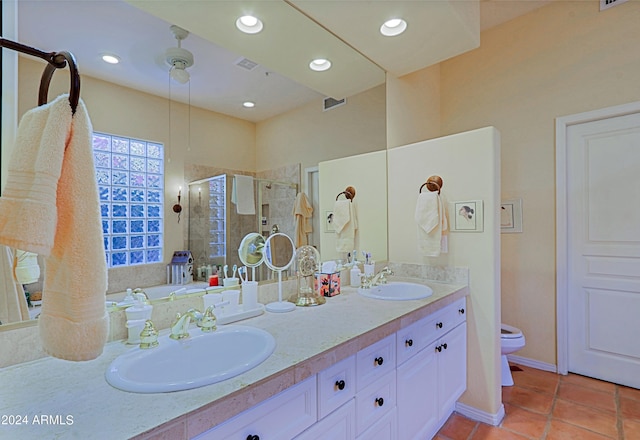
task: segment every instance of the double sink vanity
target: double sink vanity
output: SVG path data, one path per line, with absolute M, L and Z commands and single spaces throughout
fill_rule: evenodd
M 431 437 L 451 413 L 457 400 L 466 388 L 466 306 L 467 286 L 429 282 L 432 294 L 425 298 L 422 286 L 415 286 L 424 299 L 401 301 L 384 301 L 358 293 L 358 289 L 343 286 L 341 294 L 327 299 L 326 305 L 314 307 L 299 307 L 291 313 L 268 313 L 206 333 L 194 326 L 190 330 L 190 337 L 182 341 L 169 340 L 166 330 L 160 332 L 159 346 L 146 352 L 118 341 L 107 344 L 102 355 L 94 361 L 76 363 L 47 358 L 0 370 L 0 378 L 5 385 L 2 411 L 31 422 L 43 414 L 58 416 L 52 424 L 28 423 L 0 426 L 0 438 L 95 438 L 100 433 L 109 433 L 108 438 L 236 439 L 406 439 Z M 120 384 L 104 375 L 116 364 L 137 353 L 145 359 L 128 370 L 130 384 Z M 165 385 L 176 381 L 189 384 L 174 388 Z M 220 374 L 212 379 L 206 375 L 217 368 Z M 372 287 L 370 295 L 386 295 L 383 288 L 377 293 Z

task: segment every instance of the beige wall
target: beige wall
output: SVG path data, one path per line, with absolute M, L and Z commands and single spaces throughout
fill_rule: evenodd
M 502 320 L 525 331 L 527 345 L 518 355 L 552 365 L 556 364 L 555 258 L 555 172 L 554 117 L 640 100 L 640 56 L 640 2 L 628 2 L 602 12 L 598 12 L 598 2 L 577 2 L 559 1 L 483 33 L 480 48 L 452 59 L 441 64 L 441 114 L 442 134 L 450 134 L 487 125 L 495 126 L 502 134 L 502 198 L 523 198 L 523 234 L 502 234 Z
M 320 181 L 319 196 L 321 228 L 320 235 L 320 248 L 323 261 L 334 259 L 346 259 L 346 253 L 336 251 L 336 233 L 326 231 L 325 224 L 327 211 L 333 211 L 337 195 L 345 190 L 347 186 L 353 186 L 356 190 L 356 196 L 353 201 L 356 207 L 358 226 L 354 249 L 371 253 L 374 260 L 387 261 L 387 166 L 386 149 L 378 152 L 367 153 L 342 159 L 323 162 L 319 164 Z M 359 261 L 363 260 L 361 253 L 357 257 Z M 345 199 L 341 194 L 340 199 Z
M 498 418 L 501 410 L 500 353 L 499 325 L 500 321 L 500 281 L 499 276 L 500 254 L 499 238 L 500 158 L 500 134 L 491 127 L 476 130 L 390 149 L 388 153 L 388 190 L 389 260 L 395 263 L 409 263 L 436 266 L 469 268 L 468 329 L 468 386 L 462 402 Z M 448 239 L 449 252 L 438 257 L 424 257 L 417 251 L 417 227 L 414 220 L 414 213 L 419 189 L 429 175 L 438 174 L 443 180 L 442 197 L 445 202 L 482 200 L 484 209 L 484 228 L 482 232 L 450 232 Z M 449 220 L 453 221 L 456 213 L 449 210 Z
M 386 107 L 385 86 L 381 85 L 352 97 L 348 97 L 345 105 L 323 112 L 321 100 L 309 104 L 257 124 L 256 147 L 257 171 L 274 168 L 287 164 L 301 163 L 303 168 L 317 166 L 319 162 L 364 153 L 386 149 Z
M 392 148 L 440 136 L 440 64 L 398 78 L 387 74 L 387 148 Z

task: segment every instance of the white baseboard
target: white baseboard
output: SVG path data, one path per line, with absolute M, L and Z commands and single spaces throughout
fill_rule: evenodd
M 515 355 L 507 355 L 507 359 L 511 362 L 521 365 L 526 366 L 537 369 L 556 373 L 558 371 L 556 365 L 543 362 L 523 357 Z
M 464 416 L 477 421 L 494 426 L 498 426 L 502 421 L 505 415 L 505 409 L 502 403 L 497 413 L 493 414 L 482 411 L 474 407 L 464 404 L 460 402 L 456 402 L 456 412 L 457 412 Z

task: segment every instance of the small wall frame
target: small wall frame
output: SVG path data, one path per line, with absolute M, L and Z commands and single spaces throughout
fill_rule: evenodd
M 522 233 L 522 199 L 509 199 L 501 201 L 500 218 L 501 233 Z
M 450 230 L 453 232 L 483 232 L 483 200 L 471 200 L 469 201 L 460 201 L 450 202 L 449 221 L 450 219 Z

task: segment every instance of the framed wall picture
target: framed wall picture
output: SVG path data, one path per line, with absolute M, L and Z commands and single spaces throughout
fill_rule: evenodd
M 450 230 L 453 232 L 483 232 L 483 200 L 472 200 L 470 201 L 461 201 L 451 202 L 449 215 L 450 225 Z
M 507 200 L 503 200 L 501 204 L 500 217 L 500 225 L 502 233 L 522 233 L 522 199 L 509 199 Z

